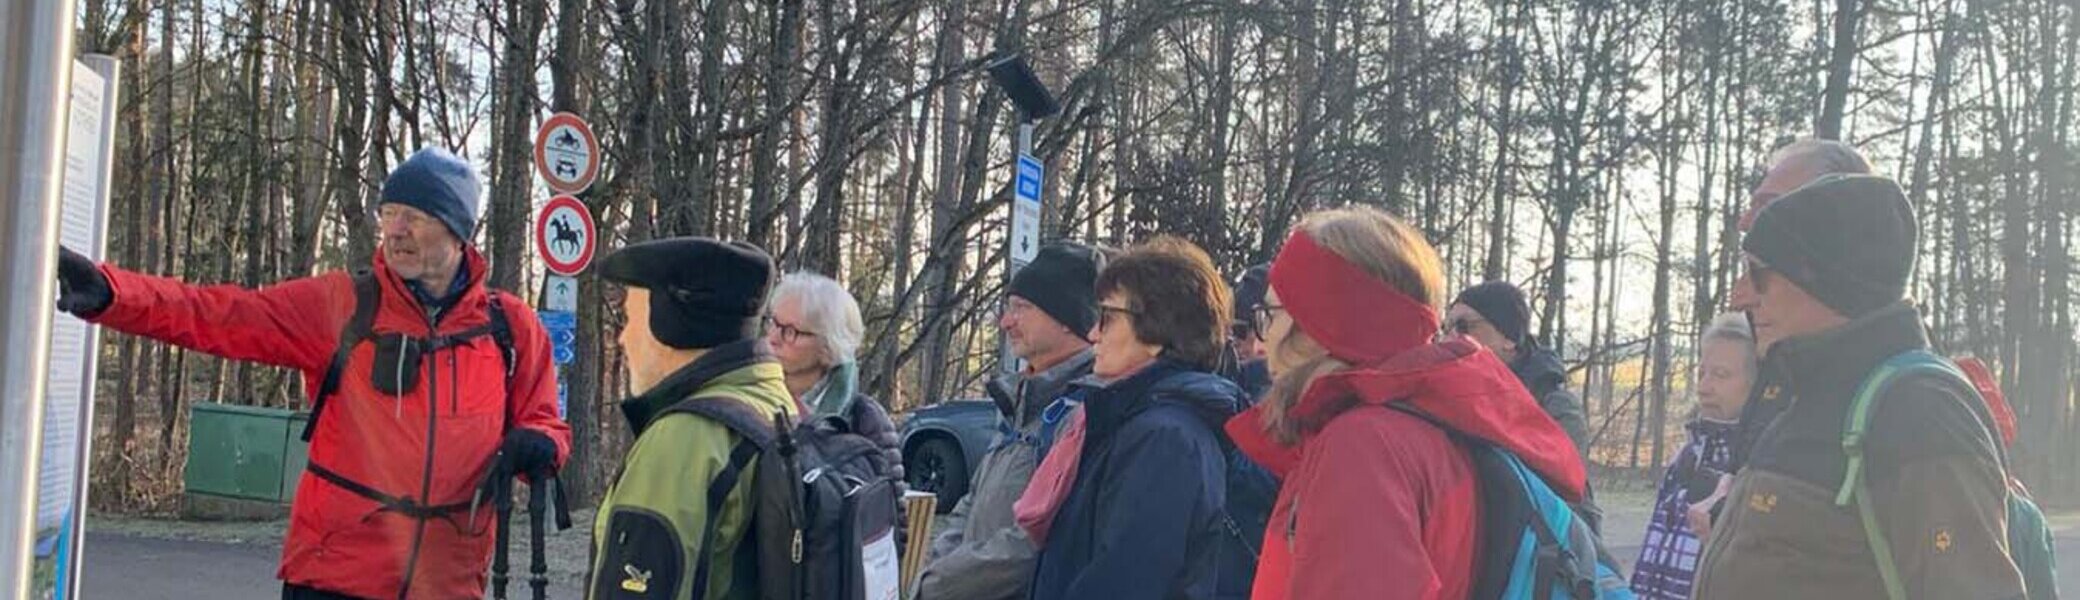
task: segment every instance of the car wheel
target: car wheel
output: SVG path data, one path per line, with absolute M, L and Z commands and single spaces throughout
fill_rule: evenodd
M 938 497 L 937 512 L 942 514 L 948 513 L 968 491 L 969 475 L 966 463 L 959 448 L 953 441 L 941 438 L 926 439 L 916 447 L 915 451 L 907 454 L 905 462 L 906 479 L 911 490 L 935 493 Z

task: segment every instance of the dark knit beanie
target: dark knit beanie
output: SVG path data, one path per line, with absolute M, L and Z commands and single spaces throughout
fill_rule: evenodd
M 1467 306 L 1477 312 L 1509 340 L 1520 345 L 1524 344 L 1529 328 L 1530 310 L 1526 296 L 1520 288 L 1506 281 L 1490 281 L 1468 288 L 1459 294 L 1453 303 Z
M 677 237 L 629 245 L 601 259 L 601 277 L 616 283 L 651 291 L 649 324 L 654 337 L 670 347 L 681 349 L 707 349 L 757 337 L 763 317 L 766 299 L 774 280 L 773 261 L 762 249 L 744 242 L 724 242 L 702 237 Z
M 429 147 L 418 151 L 390 172 L 382 187 L 380 204 L 399 204 L 415 208 L 436 218 L 466 244 L 470 241 L 474 230 L 481 192 L 481 185 L 472 166 L 462 159 L 443 149 Z
M 1033 260 L 1014 275 L 1010 284 L 1009 294 L 1024 299 L 1079 336 L 1087 334 L 1098 319 L 1095 285 L 1098 274 L 1103 265 L 1102 255 L 1092 247 L 1071 242 L 1055 242 L 1042 247 Z
M 1233 318 L 1239 326 L 1245 329 L 1253 328 L 1252 313 L 1257 306 L 1263 302 L 1269 288 L 1269 273 L 1270 265 L 1266 263 L 1250 267 L 1235 284 L 1233 288 L 1233 301 L 1232 312 Z
M 1918 231 L 1915 213 L 1900 187 L 1889 178 L 1865 175 L 1830 175 L 1816 180 L 1780 198 L 1761 211 L 1742 243 L 1743 250 L 1839 314 L 1853 319 L 1904 300 L 1916 258 Z

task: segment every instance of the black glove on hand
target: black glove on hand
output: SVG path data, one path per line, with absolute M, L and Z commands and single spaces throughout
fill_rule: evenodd
M 83 255 L 61 246 L 57 274 L 60 290 L 60 295 L 57 302 L 58 309 L 83 318 L 90 318 L 106 310 L 113 301 L 113 293 L 108 280 L 95 263 Z
M 509 475 L 526 475 L 535 482 L 539 482 L 553 474 L 557 450 L 555 442 L 545 434 L 531 429 L 519 428 L 509 433 L 502 442 L 501 451 L 502 461 L 499 467 Z

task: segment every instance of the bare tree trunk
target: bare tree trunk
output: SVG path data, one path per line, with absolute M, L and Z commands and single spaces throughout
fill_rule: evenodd
M 1860 41 L 1858 30 L 1867 8 L 1865 0 L 1837 0 L 1832 26 L 1833 42 L 1828 61 L 1826 87 L 1821 97 L 1822 105 L 1815 125 L 1815 136 L 1825 139 L 1842 139 L 1842 126 Z
M 1524 70 L 1522 64 L 1523 51 L 1518 48 L 1518 34 L 1526 19 L 1524 3 L 1518 3 L 1516 15 L 1501 25 L 1505 31 L 1496 51 L 1501 54 L 1502 67 L 1497 78 L 1502 87 L 1496 110 L 1496 151 L 1494 157 L 1490 206 L 1487 224 L 1488 247 L 1481 272 L 1483 280 L 1499 280 L 1507 277 L 1508 244 L 1510 227 L 1508 204 L 1514 193 L 1512 139 L 1515 127 L 1514 119 L 1515 101 Z
M 761 118 L 762 130 L 755 139 L 752 154 L 752 177 L 748 241 L 763 247 L 772 248 L 774 227 L 778 214 L 779 187 L 792 184 L 780 182 L 779 155 L 780 143 L 791 130 L 786 127 L 791 121 L 789 107 L 793 105 L 793 73 L 796 68 L 795 45 L 802 26 L 802 0 L 779 0 L 774 11 L 773 23 L 769 30 L 773 42 L 765 72 L 764 112 Z
M 942 89 L 936 173 L 929 252 L 919 281 L 930 298 L 924 305 L 922 319 L 925 326 L 920 337 L 926 341 L 920 380 L 919 393 L 924 402 L 932 402 L 942 397 L 950 357 L 946 350 L 952 341 L 951 313 L 955 308 L 956 275 L 963 270 L 964 261 L 957 246 L 950 247 L 945 241 L 953 237 L 958 215 L 964 205 L 958 191 L 962 184 L 960 124 L 963 86 L 948 85 Z M 965 38 L 964 25 L 968 10 L 967 0 L 951 0 L 942 6 L 935 73 L 943 77 L 964 61 Z M 988 126 L 978 120 L 976 127 Z
M 495 89 L 500 99 L 497 164 L 493 165 L 492 190 L 488 218 L 492 268 L 487 285 L 510 292 L 520 292 L 522 270 L 528 265 L 526 248 L 532 204 L 533 118 L 536 113 L 537 55 L 546 14 L 546 0 L 508 0 L 502 3 L 505 9 L 504 48 Z

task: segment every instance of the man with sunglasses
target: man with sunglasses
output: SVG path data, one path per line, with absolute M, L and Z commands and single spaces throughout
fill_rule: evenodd
M 1750 194 L 1750 205 L 1738 223 L 1739 230 L 1745 233 L 1751 228 L 1762 210 L 1787 194 L 1821 177 L 1832 175 L 1867 175 L 1872 173 L 1872 166 L 1853 146 L 1834 140 L 1807 138 L 1790 143 L 1771 154 L 1771 162 Z M 1750 396 L 1743 407 L 1731 452 L 1730 470 L 1737 472 L 1747 461 L 1749 452 L 1764 429 L 1788 406 L 1788 399 L 1782 393 L 1782 376 L 1764 364 L 1751 388 Z M 1701 504 L 1692 507 L 1691 523 L 1700 537 L 1708 539 L 1711 521 L 1724 509 L 1722 505 L 1707 506 Z M 1753 279 L 1743 278 L 1733 283 L 1729 304 L 1735 307 L 1752 304 L 1755 291 L 1749 284 Z M 1768 356 L 1769 344 L 1756 334 L 1758 356 Z
M 1943 359 L 1931 355 L 1920 313 L 1906 298 L 1917 251 L 1917 219 L 1897 183 L 1883 177 L 1828 175 L 1762 208 L 1742 244 L 1747 266 L 1737 285 L 1746 290 L 1734 308 L 1750 314 L 1759 345 L 1769 347 L 1764 369 L 1777 373 L 1784 410 L 1765 427 L 1738 475 L 1700 564 L 1695 598 L 2021 598 L 2023 581 L 2005 549 L 2006 475 L 1975 389 Z
M 1526 297 L 1521 289 L 1506 281 L 1490 281 L 1466 289 L 1457 296 L 1446 316 L 1446 325 L 1450 332 L 1470 336 L 1495 353 L 1512 371 L 1544 411 L 1556 421 L 1574 443 L 1579 454 L 1586 456 L 1591 441 L 1579 398 L 1567 386 L 1567 372 L 1557 353 L 1538 345 L 1529 334 L 1530 311 Z
M 556 382 L 548 338 L 537 316 L 519 299 L 485 285 L 490 265 L 471 243 L 481 187 L 470 164 L 444 150 L 426 148 L 399 165 L 383 183 L 377 216 L 382 241 L 371 268 L 354 274 L 334 272 L 251 290 L 233 286 L 198 286 L 94 263 L 69 249 L 61 252 L 59 309 L 110 328 L 215 355 L 301 371 L 314 404 L 304 439 L 310 442 L 308 469 L 299 481 L 279 570 L 285 599 L 474 598 L 483 595 L 495 535 L 490 532 L 494 513 L 476 492 L 488 476 L 530 475 L 540 482 L 568 455 L 570 430 L 557 413 Z
M 1000 412 L 999 437 L 979 463 L 972 489 L 939 526 L 941 532 L 930 548 L 928 567 L 921 571 L 914 598 L 925 600 L 1013 600 L 1027 597 L 1039 555 L 1014 517 L 1013 505 L 1025 490 L 1038 465 L 1065 426 L 1066 417 L 1085 392 L 1069 384 L 1090 374 L 1094 357 L 1086 336 L 1099 319 L 1095 284 L 1105 261 L 1100 249 L 1064 241 L 1041 248 L 1033 261 L 1013 276 L 998 324 L 1016 355 L 1028 364 L 1023 372 L 991 381 L 987 387 Z

